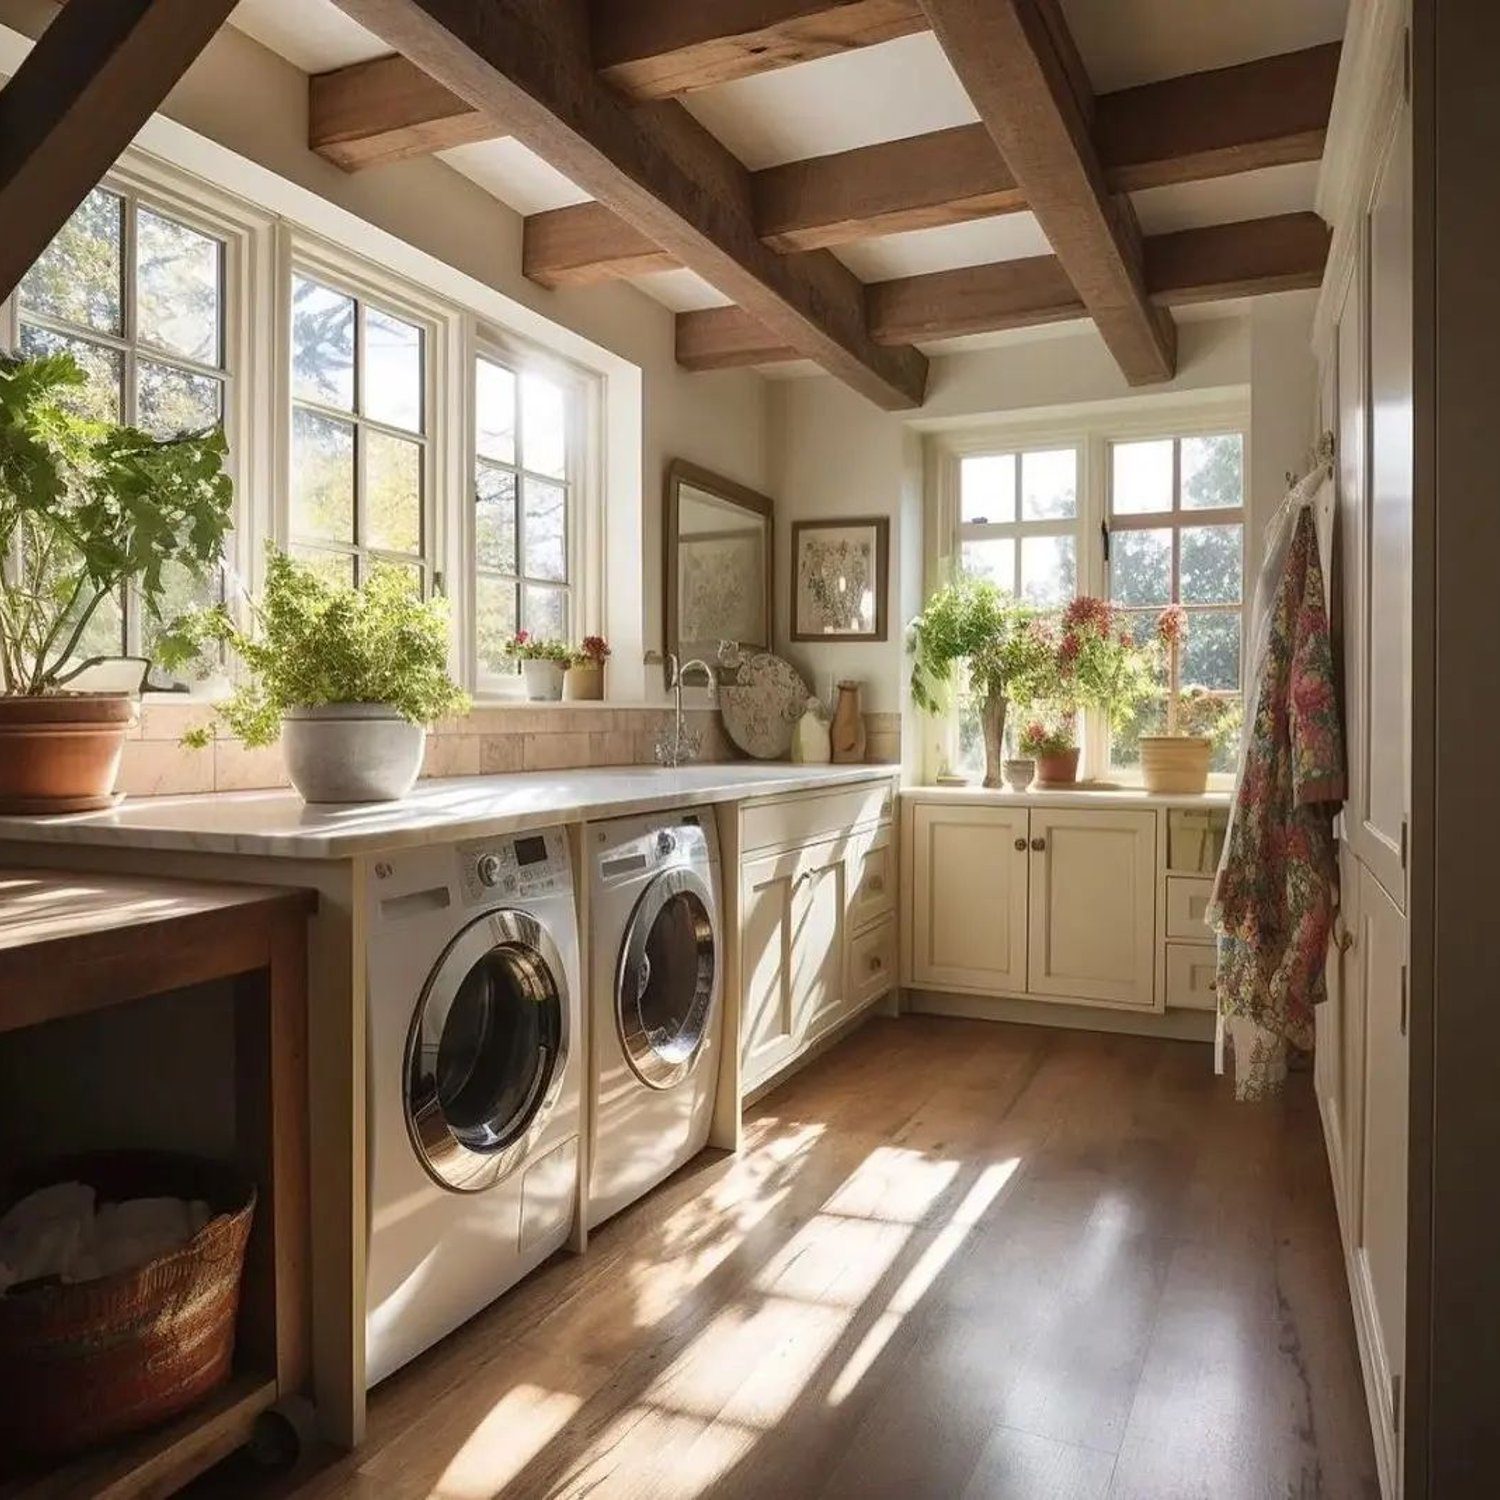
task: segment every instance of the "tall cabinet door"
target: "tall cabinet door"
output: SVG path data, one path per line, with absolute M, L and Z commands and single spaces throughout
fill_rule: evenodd
M 828 841 L 803 851 L 794 883 L 792 961 L 792 988 L 800 1046 L 837 1021 L 845 1011 L 844 975 L 846 895 L 846 866 L 841 841 Z
M 1377 1372 L 1385 1377 L 1379 1384 L 1387 1406 L 1385 1431 L 1392 1432 L 1400 1427 L 1390 1376 L 1404 1370 L 1407 1212 L 1408 1121 L 1408 1041 L 1406 1033 L 1407 920 L 1380 883 L 1366 869 L 1360 886 L 1357 942 L 1365 1003 L 1364 1104 L 1360 1233 L 1357 1241 L 1360 1276 L 1374 1326 Z
M 949 990 L 1020 993 L 1026 989 L 1028 818 L 1026 808 L 924 803 L 914 807 L 912 827 L 911 962 L 912 984 Z
M 799 1041 L 794 969 L 795 898 L 801 855 L 795 852 L 746 862 L 741 868 L 741 1058 L 744 1089 L 755 1087 L 795 1054 Z
M 1379 178 L 1369 218 L 1369 461 L 1365 534 L 1366 588 L 1362 602 L 1364 651 L 1359 748 L 1362 763 L 1351 833 L 1358 856 L 1371 869 L 1401 909 L 1405 909 L 1405 849 L 1409 783 L 1411 682 L 1410 595 L 1413 488 L 1413 417 L 1411 159 L 1409 111 L 1403 110 Z
M 1037 996 L 1096 1001 L 1142 1008 L 1154 1006 L 1155 878 L 1156 813 L 1152 812 L 1033 808 L 1030 820 L 1030 901 L 1028 990 Z

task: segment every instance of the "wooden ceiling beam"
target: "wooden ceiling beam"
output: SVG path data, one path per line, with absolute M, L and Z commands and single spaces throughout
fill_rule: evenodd
M 994 143 L 1023 192 L 1029 208 L 1131 385 L 1170 379 L 1175 372 L 1175 329 L 1169 314 L 1153 305 L 1145 292 L 1138 227 L 1127 199 L 1112 196 L 1090 133 L 1090 107 L 1083 95 L 1086 86 L 1059 41 L 1062 20 L 1052 0 L 921 0 L 927 17 Z
M 7 298 L 81 202 L 128 145 L 228 17 L 235 0 L 71 0 L 53 18 L 0 93 L 0 289 L 0 302 Z
M 1096 102 L 1095 138 L 1110 189 L 1122 193 L 1320 158 L 1338 65 L 1338 43 L 1101 95 Z M 827 248 L 876 236 L 944 225 L 1022 210 L 1026 200 L 982 125 L 963 126 L 773 167 L 753 174 L 757 226 L 764 242 L 783 252 Z M 578 205 L 527 218 L 526 274 L 546 285 L 583 284 L 638 272 L 653 247 L 631 238 L 592 205 Z
M 489 118 L 505 120 L 511 134 L 678 262 L 689 267 L 798 351 L 882 406 L 897 410 L 922 404 L 927 362 L 916 350 L 877 346 L 867 335 L 862 284 L 827 251 L 789 259 L 763 246 L 754 229 L 749 172 L 675 101 L 634 109 L 594 73 L 577 7 L 552 0 L 488 0 L 481 6 L 466 0 L 336 0 L 343 10 Z
M 914 343 L 1085 318 L 1088 312 L 1056 257 L 1046 256 L 988 264 L 873 283 L 867 289 L 871 335 L 877 342 Z M 1329 245 L 1329 231 L 1315 213 L 1294 213 L 1149 237 L 1143 242 L 1147 288 L 1154 305 L 1169 307 L 1319 286 Z M 716 308 L 677 315 L 678 362 L 695 370 L 778 363 L 797 355 L 738 308 Z
M 602 76 L 628 96 L 639 100 L 674 97 L 707 87 L 904 36 L 928 28 L 918 0 L 694 0 L 592 0 L 593 59 Z

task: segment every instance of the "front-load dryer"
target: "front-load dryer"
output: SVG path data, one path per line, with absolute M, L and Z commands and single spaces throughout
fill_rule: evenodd
M 711 1128 L 722 1021 L 718 856 L 711 815 L 677 811 L 589 825 L 585 842 L 590 864 L 592 1081 L 587 1219 L 596 1225 L 635 1201 L 704 1148 Z
M 567 843 L 562 830 L 397 851 L 374 864 L 368 886 L 367 999 L 368 1246 L 366 1320 L 366 1380 L 372 1386 L 496 1299 L 569 1239 L 578 1209 L 578 1150 L 582 1116 L 582 1002 L 575 898 Z

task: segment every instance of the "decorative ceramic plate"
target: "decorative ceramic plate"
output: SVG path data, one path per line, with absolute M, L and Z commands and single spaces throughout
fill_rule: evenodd
M 725 730 L 732 742 L 750 756 L 761 759 L 784 759 L 790 749 L 795 727 L 807 703 L 810 691 L 793 664 L 771 653 L 758 653 L 741 658 L 734 680 L 719 688 L 718 699 Z

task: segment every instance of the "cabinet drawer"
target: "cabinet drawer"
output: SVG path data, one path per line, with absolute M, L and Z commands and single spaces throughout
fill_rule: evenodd
M 894 800 L 893 782 L 884 780 L 850 786 L 827 792 L 803 793 L 746 806 L 741 812 L 741 849 L 746 853 L 776 847 L 791 847 L 833 834 L 843 834 L 860 825 L 890 818 Z
M 847 1011 L 852 1012 L 880 997 L 894 986 L 896 975 L 896 924 L 893 917 L 854 937 L 849 943 L 847 971 Z
M 1216 971 L 1216 951 L 1215 947 L 1196 944 L 1168 943 L 1165 949 L 1165 1003 L 1168 1008 L 1216 1009 L 1215 977 Z
M 1203 919 L 1212 894 L 1214 882 L 1210 879 L 1179 877 L 1168 877 L 1166 885 L 1165 920 L 1167 937 L 1200 942 L 1213 940 L 1214 934 Z
M 861 837 L 849 852 L 850 928 L 857 931 L 894 911 L 897 879 L 891 828 L 885 825 Z

